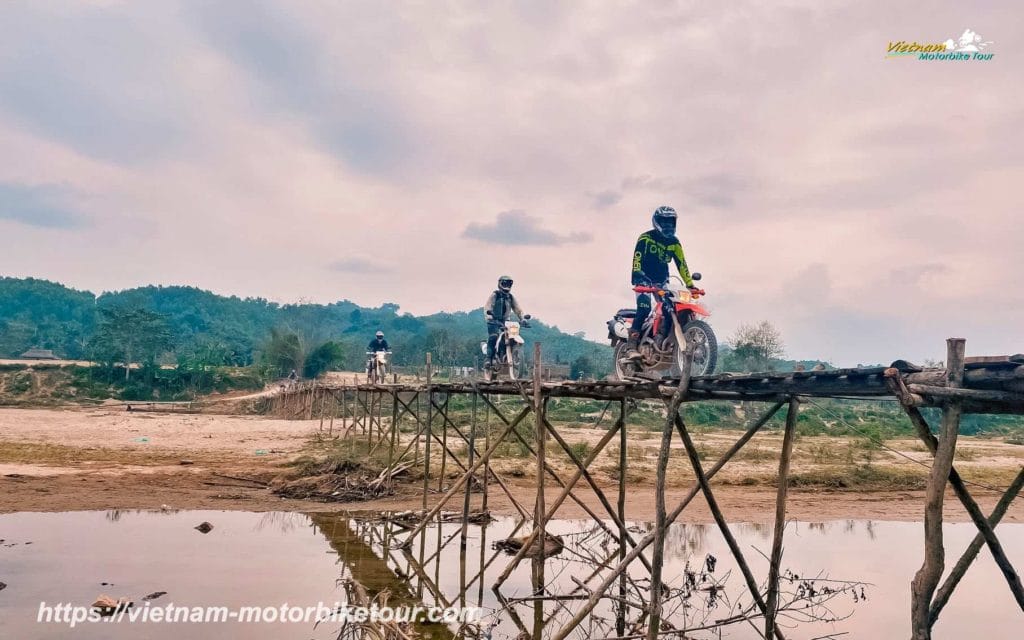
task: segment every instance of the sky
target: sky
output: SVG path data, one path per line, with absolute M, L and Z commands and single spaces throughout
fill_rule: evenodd
M 1024 353 L 1024 310 L 1021 191 L 1024 180 L 1024 10 L 1016 0 L 971 2 L 457 2 L 70 2 L 35 0 L 0 4 L 0 275 L 40 277 L 99 292 L 149 284 L 179 284 L 282 302 L 351 300 L 372 307 L 390 301 L 415 314 L 479 308 L 503 273 L 512 276 L 523 310 L 564 330 L 603 340 L 611 312 L 632 303 L 629 274 L 633 245 L 659 205 L 673 205 L 680 213 L 678 234 L 691 269 L 703 273 L 711 324 L 724 341 L 742 324 L 770 320 L 780 329 L 790 357 L 828 359 L 839 366 L 944 357 L 946 337 L 967 337 L 968 355 Z M 943 42 L 970 28 L 983 37 L 992 60 L 960 62 L 885 58 L 890 41 Z

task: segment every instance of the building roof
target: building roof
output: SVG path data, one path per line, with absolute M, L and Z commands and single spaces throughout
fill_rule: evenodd
M 21 354 L 20 358 L 31 359 L 50 359 L 55 360 L 60 359 L 53 352 L 52 350 L 46 349 L 32 348 Z

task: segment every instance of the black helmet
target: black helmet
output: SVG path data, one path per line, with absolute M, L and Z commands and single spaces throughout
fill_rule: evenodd
M 661 206 L 653 213 L 652 222 L 655 230 L 667 237 L 674 237 L 676 228 L 677 216 L 675 209 L 669 206 Z
M 498 280 L 498 286 L 501 291 L 505 292 L 509 292 L 513 284 L 512 278 L 506 275 L 501 275 Z

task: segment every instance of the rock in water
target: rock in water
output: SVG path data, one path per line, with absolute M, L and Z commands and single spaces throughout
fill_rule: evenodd
M 98 609 L 100 614 L 104 616 L 112 615 L 122 610 L 133 606 L 133 604 L 128 598 L 124 597 L 117 599 L 102 593 L 92 605 L 92 608 Z
M 523 556 L 532 558 L 541 556 L 542 548 L 543 548 L 543 556 L 547 557 L 559 554 L 564 548 L 564 543 L 560 536 L 545 534 L 543 540 L 543 547 L 539 538 L 534 540 Z M 502 550 L 512 556 L 521 549 L 529 536 L 522 536 L 522 537 L 499 540 L 493 543 L 493 548 Z
M 204 534 L 208 533 L 213 529 L 213 525 L 206 521 L 205 521 L 193 528 Z

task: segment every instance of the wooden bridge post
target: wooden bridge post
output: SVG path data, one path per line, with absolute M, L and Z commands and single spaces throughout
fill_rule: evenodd
M 433 435 L 432 425 L 433 415 L 432 410 L 433 406 L 431 384 L 432 371 L 431 354 L 429 351 L 426 355 L 426 380 L 427 412 L 425 429 L 427 434 L 424 446 L 424 467 L 422 509 L 426 511 L 428 502 L 431 440 Z
M 475 474 L 466 484 L 463 507 L 461 527 L 461 535 L 460 546 L 463 551 L 463 557 L 467 544 L 467 540 L 468 520 L 470 508 L 471 493 L 475 479 Z M 472 397 L 471 412 L 471 419 L 468 449 L 468 467 L 472 468 L 475 461 L 475 452 L 477 421 L 477 414 L 478 398 L 475 392 Z
M 627 470 L 627 430 L 625 425 L 626 411 L 626 399 L 619 399 L 619 418 L 617 422 L 619 426 L 619 478 L 617 502 L 617 509 L 619 520 L 619 542 L 618 559 L 620 563 L 625 559 L 626 553 L 625 541 L 627 536 L 625 502 Z M 626 598 L 627 594 L 627 576 L 623 572 L 619 577 L 618 593 L 619 601 L 616 617 L 616 632 L 618 636 L 624 636 L 626 630 L 625 626 L 627 610 Z
M 779 594 L 779 580 L 780 566 L 783 549 L 783 539 L 786 520 L 786 505 L 788 486 L 788 479 L 800 399 L 794 396 L 790 398 L 779 465 L 775 521 L 772 550 L 770 560 L 765 619 L 765 638 L 771 638 L 774 634 Z
M 649 617 L 647 635 L 647 640 L 657 640 L 659 633 L 663 607 L 662 600 L 662 571 L 664 559 L 665 539 L 669 523 L 665 499 L 667 468 L 670 455 L 671 442 L 673 438 L 674 425 L 679 419 L 679 409 L 687 394 L 692 370 L 692 358 L 693 346 L 691 341 L 685 348 L 683 362 L 679 384 L 667 406 L 667 419 L 664 426 L 657 465 L 655 493 L 656 503 L 656 516 L 654 546 L 652 562 Z
M 953 398 L 946 403 L 942 410 L 941 431 L 926 488 L 924 523 L 925 535 L 925 550 L 923 563 L 911 583 L 911 616 L 912 640 L 931 640 L 931 626 L 930 609 L 934 593 L 943 573 L 945 552 L 943 544 L 943 506 L 945 489 L 952 467 L 962 410 L 961 400 Z M 946 378 L 946 387 L 954 389 L 962 386 L 964 374 L 965 340 L 956 338 L 947 339 Z
M 533 407 L 535 422 L 536 452 L 536 462 L 537 466 L 536 477 L 537 489 L 535 507 L 535 529 L 540 537 L 540 552 L 539 557 L 543 560 L 546 534 L 545 525 L 545 476 L 546 454 L 546 430 L 544 422 L 544 411 L 541 382 L 541 342 L 534 342 L 533 379 Z

